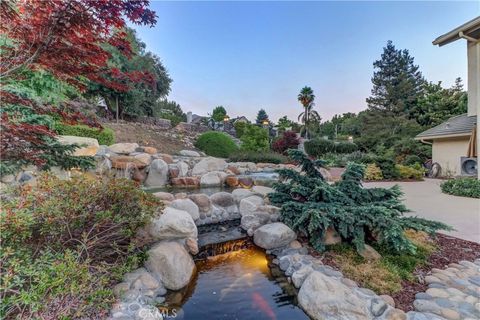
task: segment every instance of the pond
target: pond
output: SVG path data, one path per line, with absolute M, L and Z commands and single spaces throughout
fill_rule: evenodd
M 232 320 L 236 319 L 241 320 L 300 320 L 309 318 L 296 304 L 296 289 L 287 280 L 282 271 L 276 268 L 270 268 L 271 263 L 263 250 L 251 244 L 247 248 L 214 256 L 197 262 L 197 274 L 188 287 L 181 291 L 168 293 L 163 308 L 177 310 L 177 315 L 175 319 L 196 320 L 212 320 L 219 319 Z

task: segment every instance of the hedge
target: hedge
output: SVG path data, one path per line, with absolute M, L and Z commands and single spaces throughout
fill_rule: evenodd
M 65 135 L 85 137 L 93 138 L 97 139 L 100 145 L 111 145 L 115 142 L 114 133 L 112 129 L 108 128 L 99 129 L 90 127 L 85 125 L 68 125 L 57 123 L 56 122 L 55 127 L 56 132 L 60 135 Z
M 204 133 L 199 136 L 195 143 L 195 147 L 196 147 L 204 152 L 209 156 L 227 158 L 235 151 L 239 149 L 231 137 L 226 134 L 221 132 L 210 131 Z
M 315 138 L 304 143 L 306 154 L 315 157 L 320 157 L 327 153 L 350 153 L 355 151 L 359 148 L 355 143 L 349 142 L 336 142 L 329 140 L 321 138 Z
M 262 152 L 250 151 L 240 150 L 233 153 L 229 156 L 229 161 L 234 162 L 243 162 L 266 163 L 273 163 L 275 164 L 286 163 L 289 161 L 288 157 L 278 153 L 274 152 Z

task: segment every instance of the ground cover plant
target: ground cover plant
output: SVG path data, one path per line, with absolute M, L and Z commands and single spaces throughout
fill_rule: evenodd
M 124 179 L 102 179 L 86 175 L 77 176 L 67 181 L 63 181 L 50 175 L 41 175 L 37 180 L 37 186 L 21 186 L 12 194 L 2 199 L 0 234 L 2 245 L 0 250 L 1 264 L 1 275 L 0 296 L 2 300 L 0 311 L 0 318 L 11 319 L 15 318 L 24 319 L 40 318 L 57 319 L 102 319 L 106 317 L 110 305 L 114 300 L 111 287 L 126 272 L 141 265 L 144 255 L 141 249 L 135 247 L 133 240 L 137 229 L 145 224 L 162 206 L 155 197 L 144 192 L 132 181 Z
M 352 247 L 347 244 L 338 244 L 329 247 L 325 253 L 324 262 L 337 268 L 349 278 L 359 283 L 362 287 L 366 287 L 374 291 L 378 294 L 393 294 L 402 291 L 402 281 L 416 281 L 414 274 L 415 269 L 419 267 L 425 266 L 430 255 L 437 250 L 435 243 L 427 233 L 410 230 L 406 230 L 405 235 L 417 248 L 416 253 L 410 253 L 392 254 L 387 248 L 380 246 L 374 246 L 381 255 L 380 260 L 367 260 L 360 256 Z
M 289 158 L 281 154 L 274 152 L 269 151 L 261 152 L 240 150 L 230 154 L 229 159 L 230 162 L 243 162 L 266 163 L 272 163 L 276 164 L 285 163 L 289 162 Z
M 239 149 L 230 136 L 222 132 L 209 131 L 204 133 L 199 136 L 195 143 L 195 147 L 203 151 L 210 156 L 226 158 L 230 156 L 234 152 Z
M 343 174 L 341 180 L 333 185 L 327 183 L 319 170 L 325 163 L 321 160 L 313 161 L 299 150 L 289 150 L 289 155 L 301 168 L 301 173 L 291 169 L 283 169 L 277 170 L 282 180 L 274 185 L 275 192 L 268 195 L 272 203 L 281 207 L 281 220 L 308 239 L 314 248 L 320 251 L 326 249 L 323 240 L 326 231 L 329 227 L 335 229 L 344 241 L 355 246 L 357 250 L 363 250 L 365 243 L 370 243 L 383 246 L 392 252 L 401 253 L 415 253 L 418 247 L 404 235 L 406 230 L 411 229 L 432 234 L 438 230 L 450 230 L 445 224 L 416 217 L 408 217 L 403 215 L 407 210 L 400 200 L 401 192 L 397 185 L 389 189 L 379 188 L 363 189 L 361 181 L 364 175 L 364 165 L 350 163 Z
M 441 184 L 441 188 L 442 192 L 453 195 L 457 196 L 461 196 L 475 198 L 480 198 L 480 181 L 475 178 L 461 178 L 459 179 L 453 179 L 446 181 Z

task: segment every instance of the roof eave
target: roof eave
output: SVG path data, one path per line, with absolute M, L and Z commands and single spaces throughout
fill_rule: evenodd
M 477 29 L 477 27 L 480 27 L 480 16 L 477 17 L 456 28 L 451 31 L 444 34 L 438 37 L 433 41 L 433 45 L 437 45 L 442 46 L 460 39 L 459 33 L 462 32 L 469 32 L 473 30 Z
M 426 140 L 444 139 L 446 138 L 465 137 L 469 137 L 471 135 L 471 131 L 467 132 L 466 132 L 451 134 L 440 135 L 422 136 L 418 136 L 414 137 L 414 140 L 419 140 L 417 141 Z

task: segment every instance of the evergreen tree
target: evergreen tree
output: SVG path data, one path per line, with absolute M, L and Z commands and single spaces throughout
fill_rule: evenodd
M 218 106 L 213 109 L 211 117 L 216 122 L 222 122 L 227 114 L 226 109 L 222 106 Z
M 374 74 L 372 79 L 373 87 L 370 97 L 366 99 L 369 109 L 381 112 L 385 115 L 389 115 L 394 116 L 402 114 L 407 114 L 412 110 L 423 93 L 423 88 L 425 81 L 422 74 L 419 70 L 419 66 L 414 64 L 414 58 L 410 55 L 408 50 L 396 49 L 392 42 L 388 40 L 386 48 L 384 47 L 381 59 L 374 62 Z
M 267 120 L 268 122 L 269 118 L 265 110 L 264 109 L 260 109 L 257 114 L 256 123 L 261 125 L 262 123 L 263 125 L 263 121 Z

